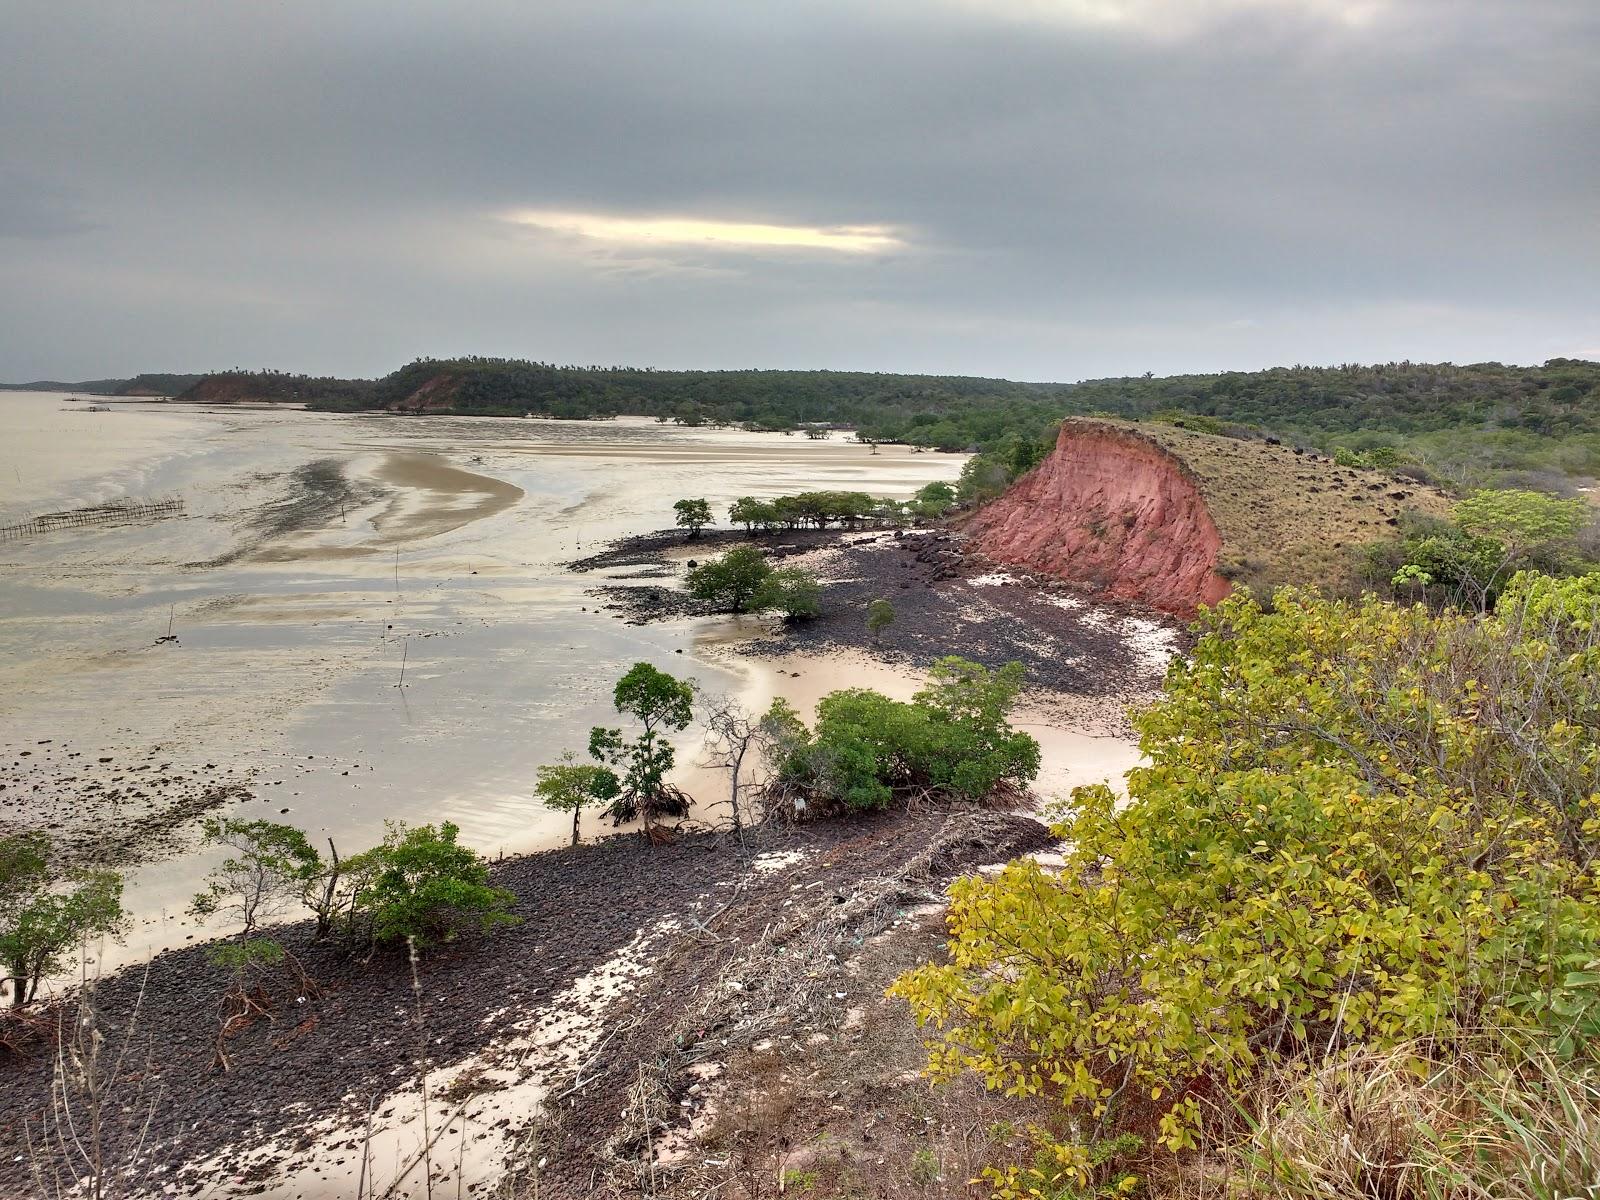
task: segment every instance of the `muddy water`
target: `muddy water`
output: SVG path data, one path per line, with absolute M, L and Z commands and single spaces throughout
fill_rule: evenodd
M 535 767 L 583 745 L 590 725 L 614 720 L 609 691 L 621 671 L 639 659 L 757 703 L 781 693 L 805 708 L 828 686 L 864 683 L 907 694 L 915 681 L 862 659 L 774 667 L 729 657 L 724 623 L 688 621 L 634 628 L 601 611 L 584 590 L 604 580 L 570 575 L 559 566 L 617 536 L 669 525 L 673 499 L 704 495 L 718 512 L 735 496 L 842 487 L 902 498 L 932 479 L 954 479 L 963 459 L 849 442 L 664 426 L 651 421 L 580 422 L 324 415 L 279 409 L 214 409 L 138 402 L 93 414 L 57 395 L 0 394 L 0 524 L 109 499 L 181 498 L 184 515 L 137 526 L 89 528 L 0 543 L 0 751 L 12 783 L 0 820 L 25 823 L 45 792 L 70 823 L 105 819 L 83 785 L 126 786 L 125 765 L 153 752 L 173 772 L 252 771 L 254 796 L 229 811 L 290 822 L 348 852 L 377 841 L 387 820 L 457 822 L 464 840 L 492 855 L 559 844 L 570 826 L 529 799 Z M 164 861 L 130 869 L 128 901 L 139 924 L 111 961 L 124 961 L 195 934 L 182 912 L 209 860 L 189 844 Z M 1051 785 L 1118 773 L 1131 759 L 1129 747 L 1042 728 Z M 694 766 L 695 742 L 684 743 L 682 782 L 700 792 L 717 784 Z M 58 786 L 43 766 L 47 755 L 71 756 L 72 786 Z

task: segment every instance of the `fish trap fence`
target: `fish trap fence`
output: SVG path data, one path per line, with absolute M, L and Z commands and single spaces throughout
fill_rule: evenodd
M 21 522 L 0 526 L 0 543 L 11 542 L 60 531 L 143 523 L 183 515 L 185 507 L 181 497 L 140 501 L 118 501 L 59 512 L 43 514 Z

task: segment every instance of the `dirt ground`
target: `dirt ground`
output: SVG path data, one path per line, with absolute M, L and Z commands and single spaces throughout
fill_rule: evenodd
M 1027 817 L 966 809 L 886 814 L 765 831 L 747 841 L 696 833 L 653 848 L 635 834 L 499 862 L 493 881 L 515 892 L 519 924 L 422 953 L 417 990 L 403 952 L 357 957 L 340 947 L 314 944 L 307 923 L 279 933 L 315 985 L 308 989 L 284 969 L 269 978 L 259 998 L 267 1012 L 225 1041 L 230 1070 L 216 1068 L 217 1008 L 228 977 L 199 944 L 100 981 L 92 994 L 102 1032 L 123 1055 L 121 1121 L 152 1121 L 137 1174 L 173 1194 L 241 1196 L 265 1190 L 315 1144 L 313 1118 L 340 1118 L 352 1133 L 330 1171 L 358 1155 L 360 1122 L 418 1076 L 424 1039 L 429 1071 L 481 1053 L 512 1034 L 520 1021 L 645 931 L 677 925 L 642 948 L 650 971 L 623 1001 L 596 996 L 588 1016 L 611 1032 L 552 1107 L 559 1117 L 551 1128 L 522 1113 L 544 1166 L 531 1174 L 541 1196 L 623 1194 L 637 1167 L 685 1179 L 686 1195 L 699 1195 L 691 1174 L 642 1151 L 695 1116 L 694 1070 L 721 1060 L 731 1080 L 765 1069 L 773 1048 L 820 1035 L 851 1037 L 869 1059 L 880 1052 L 876 1033 L 851 1012 L 879 1013 L 885 967 L 852 976 L 849 964 L 872 939 L 910 926 L 912 908 L 936 901 L 949 877 L 1048 843 L 1045 828 Z M 28 1195 L 39 1127 L 48 1112 L 54 1063 L 46 1027 L 18 1054 L 0 1052 L 0 1072 L 9 1102 L 0 1121 L 0 1195 Z M 730 1105 L 716 1127 L 739 1145 L 726 1164 L 750 1171 L 780 1150 L 747 1139 Z M 894 1060 L 897 1076 L 915 1068 L 903 1033 Z M 643 1108 L 629 1099 L 642 1078 L 651 1088 Z M 111 1144 L 127 1144 L 134 1131 L 112 1129 Z
M 884 991 L 901 971 L 941 954 L 943 892 L 951 878 L 1052 844 L 1047 830 L 1026 816 L 967 808 L 905 815 L 858 825 L 837 842 L 812 846 L 807 859 L 783 870 L 752 873 L 710 918 L 690 925 L 657 960 L 648 984 L 628 997 L 608 1018 L 621 1034 L 577 1073 L 540 1138 L 548 1162 L 537 1178 L 539 1196 L 772 1196 L 787 1192 L 866 1197 L 967 1195 L 966 1182 L 1012 1135 L 989 1128 L 1001 1115 L 970 1084 L 935 1091 L 919 1077 L 925 1054 L 908 1010 Z

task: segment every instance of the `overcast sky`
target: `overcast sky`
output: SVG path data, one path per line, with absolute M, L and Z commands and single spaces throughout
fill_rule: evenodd
M 1600 358 L 1600 0 L 518 0 L 509 3 L 301 0 L 0 0 L 0 379 L 77 378 L 246 366 L 373 376 L 420 355 L 495 354 L 561 362 L 903 370 L 1048 379 L 1390 359 L 1537 362 L 1558 354 Z

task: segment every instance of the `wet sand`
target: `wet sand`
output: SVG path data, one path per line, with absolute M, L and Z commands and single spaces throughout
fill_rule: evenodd
M 112 414 L 62 413 L 62 397 L 0 396 L 0 416 L 38 442 L 106 431 L 81 480 L 58 468 L 31 477 L 26 462 L 12 462 L 24 485 L 0 492 L 17 516 L 123 497 L 180 495 L 183 518 L 146 526 L 65 533 L 0 546 L 0 790 L 0 820 L 16 826 L 59 821 L 71 841 L 103 822 L 113 778 L 65 771 L 46 781 L 22 753 L 41 741 L 113 773 L 155 751 L 174 773 L 244 785 L 225 811 L 289 821 L 349 852 L 379 840 L 385 820 L 458 822 L 464 839 L 492 856 L 561 844 L 567 824 L 531 801 L 535 767 L 585 743 L 590 725 L 615 722 L 609 689 L 632 661 L 645 660 L 720 692 L 738 687 L 738 672 L 697 656 L 693 625 L 630 628 L 604 612 L 562 563 L 614 537 L 661 526 L 679 497 L 704 494 L 719 512 L 737 495 L 845 486 L 905 497 L 930 478 L 954 478 L 963 458 L 738 431 L 680 429 L 650 421 L 574 422 L 322 415 L 280 410 L 202 410 L 156 404 L 124 405 Z M 137 923 L 125 945 L 109 947 L 105 965 L 129 962 L 202 933 L 183 912 L 210 857 L 194 848 L 192 823 L 149 849 L 163 860 L 129 868 L 127 899 Z M 51 785 L 53 803 L 30 814 L 25 795 Z M 679 750 L 689 780 L 699 737 L 686 734 Z M 71 444 L 37 452 L 41 461 L 70 462 Z
M 505 510 L 524 498 L 523 490 L 513 484 L 452 466 L 437 454 L 397 453 L 389 454 L 375 474 L 378 480 L 400 491 L 409 503 L 398 506 L 400 511 L 386 513 L 374 523 L 387 542 L 400 543 L 433 537 Z
M 0 415 L 5 435 L 0 441 L 0 526 L 46 511 L 85 506 L 134 494 L 153 495 L 146 481 L 146 470 L 154 463 L 189 454 L 206 427 L 203 419 L 176 410 L 151 412 L 148 405 L 112 401 L 100 396 L 77 402 L 66 394 L 11 392 L 0 394 Z M 88 412 L 88 403 L 111 406 L 110 412 Z

